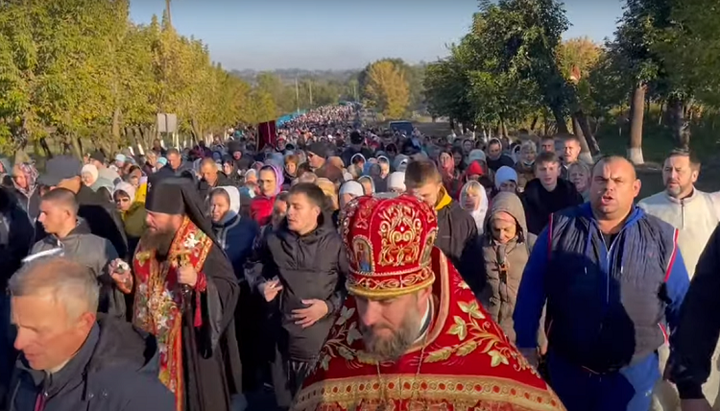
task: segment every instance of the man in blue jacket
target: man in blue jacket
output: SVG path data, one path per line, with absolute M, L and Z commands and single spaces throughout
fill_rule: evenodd
M 598 161 L 593 170 L 589 203 L 561 211 L 553 215 L 549 224 L 538 237 L 522 278 L 514 314 L 517 346 L 531 362 L 537 362 L 537 333 L 543 306 L 547 304 L 546 326 L 548 341 L 548 368 L 552 386 L 569 411 L 647 411 L 651 403 L 653 386 L 660 377 L 656 349 L 663 344 L 667 335 L 666 322 L 674 330 L 678 321 L 678 313 L 689 284 L 689 277 L 677 245 L 677 230 L 655 217 L 646 214 L 633 204 L 641 185 L 630 162 L 620 157 L 608 157 Z

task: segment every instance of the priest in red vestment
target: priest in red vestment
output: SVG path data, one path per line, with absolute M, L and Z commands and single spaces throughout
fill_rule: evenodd
M 555 394 L 510 342 L 499 327 L 479 304 L 454 267 L 434 244 L 438 231 L 435 211 L 414 196 L 403 195 L 395 198 L 359 197 L 348 204 L 341 215 L 340 229 L 350 266 L 347 288 L 350 295 L 340 313 L 319 356 L 319 360 L 296 397 L 292 409 L 297 411 L 384 410 L 512 411 L 565 410 Z
M 238 298 L 239 288 L 232 267 L 225 254 L 214 238 L 209 219 L 205 215 L 202 201 L 191 179 L 174 177 L 158 180 L 149 190 L 146 202 L 148 232 L 140 239 L 130 268 L 113 267 L 113 278 L 121 291 L 134 296 L 132 322 L 157 338 L 160 357 L 159 379 L 175 394 L 177 411 L 230 411 L 232 394 L 240 393 L 240 365 L 233 323 L 234 309 Z

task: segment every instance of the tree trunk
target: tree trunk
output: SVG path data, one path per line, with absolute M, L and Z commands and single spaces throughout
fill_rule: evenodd
M 574 114 L 576 119 L 586 141 L 589 151 L 593 156 L 600 154 L 600 149 L 598 144 L 593 134 L 587 117 L 581 109 Z
M 627 152 L 627 156 L 632 163 L 636 165 L 644 164 L 644 160 L 642 148 L 643 125 L 645 110 L 645 104 L 646 86 L 643 82 L 639 82 L 636 86 L 632 93 L 630 101 L 630 123 L 629 144 Z
M 534 115 L 533 119 L 530 126 L 530 131 L 533 132 L 535 131 L 535 128 L 539 120 L 539 116 L 538 115 Z
M 113 113 L 112 120 L 112 128 L 111 128 L 113 139 L 114 137 L 115 141 L 119 141 L 121 137 L 120 132 L 120 126 L 121 112 L 120 107 L 116 107 L 116 108 Z
M 672 96 L 668 102 L 668 109 L 671 120 L 671 127 L 674 140 L 677 147 L 686 150 L 689 148 L 690 134 L 689 124 L 686 120 L 684 114 L 684 103 L 682 99 L 676 96 Z
M 53 155 L 48 145 L 47 141 L 45 137 L 43 137 L 39 139 L 39 144 L 42 149 L 44 153 L 46 158 L 49 159 L 53 158 Z
M 82 159 L 83 155 L 82 154 L 82 146 L 79 137 L 78 137 L 74 135 L 70 137 L 70 145 L 72 149 L 73 155 L 75 155 L 78 159 Z
M 556 123 L 557 133 L 560 134 L 568 134 L 569 132 L 568 127 L 567 129 L 566 119 L 559 107 L 552 107 L 552 113 L 555 119 Z
M 600 154 L 600 147 L 595 139 L 590 128 L 590 123 L 582 110 L 578 110 L 572 115 L 573 123 L 573 129 L 579 129 L 582 133 L 575 133 L 580 139 L 581 145 L 583 146 L 583 150 L 588 152 L 594 156 Z
M 577 137 L 580 142 L 581 150 L 579 158 L 586 163 L 592 164 L 593 160 L 591 151 L 590 150 L 582 128 L 580 125 L 580 121 L 574 113 L 571 117 L 572 125 L 575 137 Z

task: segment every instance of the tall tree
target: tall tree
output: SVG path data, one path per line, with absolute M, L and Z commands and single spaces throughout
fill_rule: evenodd
M 401 118 L 406 114 L 409 103 L 409 88 L 403 70 L 391 61 L 387 60 L 382 60 L 373 63 L 368 71 L 365 92 L 369 104 L 380 109 L 385 117 L 393 119 L 397 119 Z

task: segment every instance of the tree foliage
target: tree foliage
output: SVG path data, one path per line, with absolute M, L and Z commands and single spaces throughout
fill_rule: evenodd
M 0 8 L 0 147 L 6 149 L 16 148 L 24 138 L 35 139 L 51 135 L 79 152 L 78 140 L 91 140 L 97 145 L 112 148 L 131 141 L 133 136 L 148 136 L 153 133 L 156 112 L 177 113 L 181 130 L 202 139 L 207 132 L 219 132 L 240 122 L 251 122 L 275 117 L 276 109 L 261 92 L 259 101 L 253 101 L 258 95 L 257 91 L 210 60 L 207 46 L 199 40 L 180 36 L 165 19 L 154 18 L 149 25 L 138 25 L 129 20 L 129 0 L 5 1 Z
M 720 27 L 717 23 L 717 16 L 720 11 L 720 4 L 712 0 L 685 0 L 681 2 L 673 2 L 669 15 L 668 23 L 659 29 L 657 40 L 650 48 L 664 64 L 668 78 L 672 83 L 694 95 L 701 100 L 717 107 L 720 106 L 720 49 Z
M 391 60 L 387 59 L 373 62 L 367 71 L 364 90 L 364 95 L 369 106 L 375 107 L 381 111 L 386 118 L 397 119 L 404 117 L 408 109 L 410 100 L 410 92 L 408 83 L 405 76 L 405 70 L 398 64 Z

